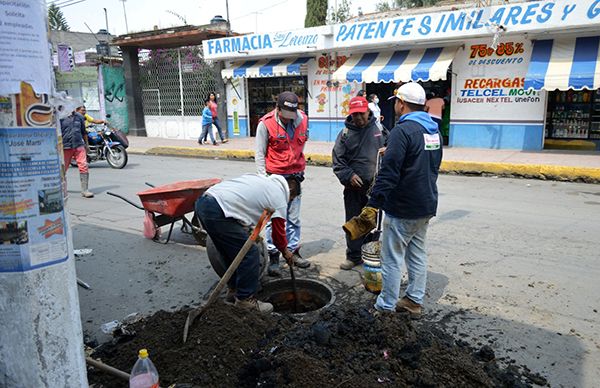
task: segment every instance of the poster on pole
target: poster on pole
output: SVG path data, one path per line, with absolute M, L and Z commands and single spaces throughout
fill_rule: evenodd
M 0 128 L 0 272 L 23 272 L 63 262 L 68 259 L 66 224 L 60 174 L 61 165 L 57 145 L 57 134 L 55 128 L 46 128 L 22 127 L 20 128 Z
M 22 81 L 29 83 L 37 93 L 44 93 L 49 94 L 51 90 L 51 74 L 48 70 L 51 64 L 49 47 L 47 37 L 45 15 L 45 6 L 43 2 L 36 0 L 21 0 L 19 1 L 0 1 L 0 48 L 0 95 L 17 94 L 20 90 Z

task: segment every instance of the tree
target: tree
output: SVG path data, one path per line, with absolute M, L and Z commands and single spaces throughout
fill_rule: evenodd
M 327 20 L 327 0 L 307 0 L 307 12 L 305 20 L 305 27 L 311 27 L 325 25 Z
M 393 9 L 406 8 L 415 8 L 432 6 L 437 4 L 441 0 L 380 0 L 380 2 L 376 4 L 376 8 L 377 12 L 384 12 L 389 11 Z
M 385 0 L 382 0 L 376 4 L 376 11 L 379 12 L 386 12 L 391 10 L 392 8 L 389 2 Z
M 48 19 L 49 25 L 51 30 L 55 30 L 70 31 L 70 28 L 62 12 L 59 7 L 54 4 L 50 4 L 48 8 Z
M 341 0 L 338 5 L 337 9 L 330 8 L 328 18 L 328 23 L 333 24 L 342 23 L 346 21 L 350 18 L 350 12 L 351 0 Z

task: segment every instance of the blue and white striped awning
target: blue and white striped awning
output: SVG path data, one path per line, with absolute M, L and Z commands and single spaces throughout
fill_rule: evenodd
M 301 68 L 306 65 L 314 57 L 295 57 L 291 58 L 282 58 L 259 60 L 250 60 L 240 63 L 234 63 L 232 66 L 222 70 L 222 78 L 244 78 L 267 77 L 289 76 L 294 75 L 300 75 L 304 72 Z
M 551 40 L 538 40 L 534 42 L 531 58 L 524 85 L 525 89 L 543 90 L 564 90 L 573 89 L 580 90 L 586 88 L 591 90 L 600 88 L 600 37 L 580 37 L 571 39 Z
M 338 81 L 361 82 L 371 83 L 376 82 L 400 82 L 436 80 L 446 80 L 448 69 L 457 51 L 457 47 L 418 49 L 391 52 L 371 53 L 352 55 L 333 75 L 333 79 Z

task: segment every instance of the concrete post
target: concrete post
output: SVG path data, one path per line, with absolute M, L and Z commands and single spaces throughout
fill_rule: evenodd
M 37 1 L 23 2 L 3 2 L 0 6 L 2 18 L 14 23 L 0 23 L 0 36 L 11 36 L 0 41 L 0 53 L 11 53 L 6 59 L 4 73 L 0 74 L 0 101 L 2 105 L 0 116 L 0 233 L 0 387 L 88 387 L 71 235 L 63 198 L 61 165 L 63 152 L 49 94 L 53 89 L 53 80 L 48 49 L 45 4 Z M 26 46 L 29 51 L 18 50 Z M 19 81 L 29 80 L 31 85 Z
M 215 65 L 215 78 L 216 82 L 215 89 L 215 93 L 219 96 L 218 113 L 219 121 L 222 128 L 228 138 L 230 137 L 228 118 L 227 105 L 227 98 L 225 85 L 222 77 L 221 72 L 224 67 L 223 61 L 218 61 Z
M 136 136 L 147 136 L 144 117 L 142 101 L 142 94 L 139 82 L 139 70 L 138 47 L 121 47 L 123 56 L 123 62 L 125 81 L 129 126 L 129 134 Z

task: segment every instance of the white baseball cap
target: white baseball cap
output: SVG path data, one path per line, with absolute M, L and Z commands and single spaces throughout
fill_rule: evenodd
M 425 91 L 421 85 L 415 82 L 410 82 L 404 84 L 397 89 L 395 93 L 390 99 L 397 98 L 401 100 L 406 102 L 411 103 L 418 105 L 426 105 L 426 95 Z

